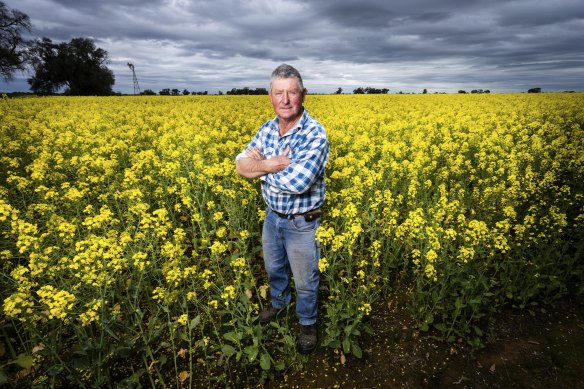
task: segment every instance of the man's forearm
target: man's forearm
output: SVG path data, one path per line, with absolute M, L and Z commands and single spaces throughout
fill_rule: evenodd
M 265 175 L 269 172 L 264 164 L 265 160 L 260 160 L 248 157 L 239 159 L 236 164 L 236 169 L 237 173 L 243 177 L 250 179 L 257 178 Z

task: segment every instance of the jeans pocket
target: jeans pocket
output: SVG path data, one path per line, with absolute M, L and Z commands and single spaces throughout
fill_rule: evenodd
M 305 232 L 316 230 L 319 224 L 319 220 L 318 218 L 314 220 L 310 221 L 306 221 L 304 217 L 297 217 L 293 219 L 292 218 L 291 223 L 296 231 L 302 231 L 307 231 Z

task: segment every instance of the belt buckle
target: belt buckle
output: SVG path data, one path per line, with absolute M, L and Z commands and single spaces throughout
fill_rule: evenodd
M 315 209 L 317 210 L 310 211 L 303 215 L 306 222 L 310 222 L 314 220 L 315 220 L 322 215 L 322 211 L 321 213 L 320 209 Z

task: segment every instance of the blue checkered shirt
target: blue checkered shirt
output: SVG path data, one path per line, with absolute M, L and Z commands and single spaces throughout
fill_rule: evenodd
M 245 152 L 253 147 L 257 147 L 266 159 L 283 153 L 287 146 L 291 146 L 288 156 L 292 161 L 286 169 L 276 173 L 270 173 L 260 177 L 261 182 L 262 196 L 270 209 L 285 214 L 292 214 L 303 213 L 318 208 L 323 204 L 325 195 L 325 166 L 328 160 L 329 152 L 329 145 L 324 127 L 308 113 L 305 109 L 297 124 L 284 135 L 280 137 L 277 117 L 264 123 L 243 151 L 237 156 L 236 160 L 246 157 Z

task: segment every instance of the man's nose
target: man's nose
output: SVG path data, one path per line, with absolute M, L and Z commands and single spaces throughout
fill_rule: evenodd
M 288 92 L 284 92 L 282 95 L 282 100 L 284 103 L 288 103 L 290 99 L 289 100 L 289 96 Z

